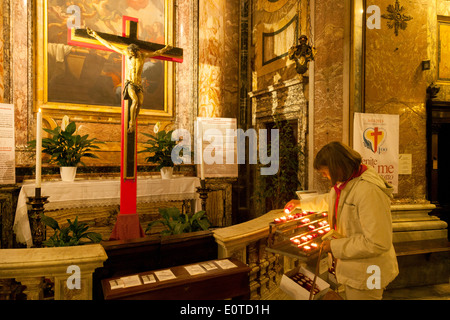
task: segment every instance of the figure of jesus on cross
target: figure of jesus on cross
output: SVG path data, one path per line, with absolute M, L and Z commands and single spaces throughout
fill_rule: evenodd
M 136 120 L 143 102 L 144 96 L 141 76 L 145 59 L 161 55 L 172 47 L 168 45 L 161 49 L 150 53 L 146 52 L 142 52 L 136 44 L 132 43 L 123 49 L 106 40 L 100 36 L 94 31 L 89 28 L 86 28 L 88 34 L 96 39 L 106 47 L 124 56 L 125 56 L 125 83 L 123 89 L 123 100 L 131 99 L 131 103 L 130 110 L 128 128 L 129 133 L 134 132 L 135 128 Z
M 175 62 L 183 62 L 183 50 L 180 48 L 144 41 L 137 39 L 137 31 L 138 19 L 130 17 L 123 17 L 123 35 L 121 36 L 94 31 L 89 28 L 83 29 L 69 29 L 68 45 L 81 46 L 102 50 L 108 50 L 117 52 L 123 56 L 122 73 L 123 94 L 122 103 L 122 118 L 121 122 L 122 128 L 121 154 L 120 211 L 110 239 L 115 240 L 121 240 L 142 237 L 144 234 L 139 221 L 136 202 L 137 198 L 137 183 L 136 179 L 137 163 L 136 151 L 137 147 L 137 117 L 142 106 L 144 94 L 141 79 L 145 59 L 150 58 Z

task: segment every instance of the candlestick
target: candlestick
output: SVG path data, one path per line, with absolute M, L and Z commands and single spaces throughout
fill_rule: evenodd
M 40 108 L 37 114 L 36 129 L 36 178 L 35 187 L 40 189 L 41 187 L 41 167 L 42 155 L 41 157 L 42 151 L 42 113 Z
M 36 188 L 36 193 L 39 189 L 39 196 L 32 197 L 28 197 L 27 205 L 28 204 L 32 207 L 28 212 L 31 234 L 32 232 L 33 247 L 41 247 L 43 242 L 46 238 L 46 228 L 44 224 L 41 219 L 41 215 L 44 211 L 44 206 L 47 202 L 48 196 L 40 196 L 40 188 Z
M 208 188 L 207 189 L 205 179 L 201 180 L 200 181 L 201 186 L 196 188 L 200 196 L 202 209 L 204 211 L 206 211 L 206 202 L 208 197 L 208 193 L 212 191 L 213 190 Z

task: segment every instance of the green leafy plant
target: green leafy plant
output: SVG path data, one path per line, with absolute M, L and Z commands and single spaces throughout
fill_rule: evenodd
M 282 208 L 289 200 L 297 198 L 295 191 L 301 189 L 301 182 L 298 176 L 299 164 L 299 159 L 303 154 L 300 145 L 297 144 L 296 137 L 292 124 L 285 120 L 282 120 L 279 115 L 275 114 L 273 128 L 279 130 L 279 171 L 274 175 L 259 176 L 256 183 L 253 198 L 260 206 L 261 214 L 274 209 Z M 270 141 L 267 150 L 271 150 Z
M 87 232 L 89 226 L 85 223 L 78 223 L 78 215 L 73 222 L 68 218 L 68 225 L 61 228 L 56 220 L 44 214 L 41 214 L 41 219 L 44 224 L 54 229 L 55 233 L 51 237 L 45 241 L 42 242 L 44 246 L 51 247 L 75 246 L 85 243 L 80 241 L 83 239 L 88 239 L 92 242 L 97 243 L 101 241 L 102 237 L 99 233 L 91 232 Z
M 157 164 L 156 170 L 159 170 L 164 167 L 175 167 L 171 157 L 172 150 L 176 146 L 177 142 L 172 140 L 172 136 L 173 130 L 166 132 L 164 129 L 155 133 L 155 135 L 144 133 L 143 134 L 150 138 L 143 144 L 147 144 L 150 146 L 144 146 L 143 150 L 139 151 L 140 153 L 147 152 L 153 154 L 145 159 L 148 163 L 149 162 Z
M 163 235 L 172 235 L 198 231 L 206 230 L 210 227 L 210 223 L 206 215 L 206 211 L 199 211 L 193 214 L 181 213 L 179 209 L 175 207 L 171 208 L 160 208 L 159 212 L 162 218 L 162 219 L 153 221 L 149 223 L 146 229 L 147 233 L 152 227 L 158 224 L 164 225 L 166 229 L 160 232 Z
M 88 135 L 80 136 L 82 135 L 75 134 L 76 128 L 75 122 L 70 122 L 64 130 L 62 131 L 60 125 L 53 129 L 42 129 L 51 135 L 49 136 L 51 137 L 42 139 L 42 145 L 43 149 L 42 152 L 50 155 L 49 163 L 53 163 L 63 167 L 71 167 L 75 166 L 79 163 L 85 165 L 80 159 L 84 157 L 93 158 L 99 158 L 91 151 L 101 148 L 96 144 L 101 144 L 105 143 L 96 139 L 97 138 L 88 139 Z M 28 141 L 29 148 L 34 149 L 36 148 L 36 140 Z

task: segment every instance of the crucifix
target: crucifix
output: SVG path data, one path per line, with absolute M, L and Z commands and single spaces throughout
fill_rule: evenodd
M 119 36 L 95 31 L 88 28 L 84 29 L 69 29 L 68 44 L 73 45 L 118 52 L 122 55 L 122 104 L 121 127 L 121 166 L 120 211 L 110 239 L 129 239 L 141 237 L 145 234 L 140 225 L 136 209 L 137 185 L 136 177 L 137 165 L 137 117 L 143 102 L 143 90 L 141 82 L 141 76 L 145 58 L 151 57 L 153 59 L 181 62 L 183 61 L 183 49 L 166 45 L 143 41 L 137 39 L 137 31 L 138 19 L 123 16 L 123 35 Z

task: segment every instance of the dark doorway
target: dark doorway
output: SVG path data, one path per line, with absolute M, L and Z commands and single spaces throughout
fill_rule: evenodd
M 447 123 L 440 126 L 438 133 L 438 165 L 438 201 L 441 206 L 450 206 L 450 124 Z
M 428 200 L 432 203 L 436 205 L 436 209 L 431 212 L 432 215 L 436 215 L 442 220 L 449 223 L 450 213 L 450 102 L 444 101 L 436 101 L 428 98 L 427 103 L 427 142 L 428 146 L 427 155 L 427 168 Z

